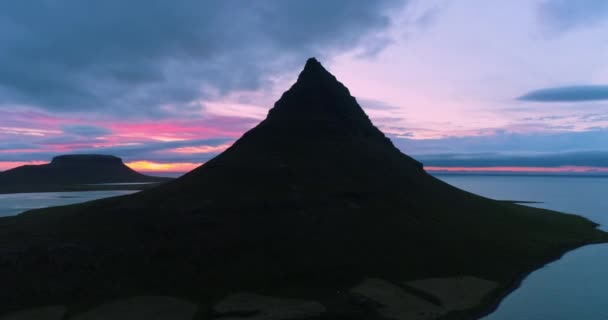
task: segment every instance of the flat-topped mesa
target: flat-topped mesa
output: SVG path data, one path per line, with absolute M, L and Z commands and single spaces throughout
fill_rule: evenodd
M 161 178 L 144 175 L 135 171 L 124 164 L 121 158 L 111 155 L 89 154 L 74 154 L 72 155 L 62 155 L 54 157 L 50 163 L 41 165 L 27 165 L 19 167 L 0 173 L 0 191 L 5 190 L 16 190 L 15 185 L 26 186 L 18 189 L 21 190 L 37 190 L 42 186 L 46 186 L 42 190 L 49 190 L 49 185 L 71 185 L 86 184 L 140 182 L 153 182 L 165 180 Z
M 121 158 L 114 156 L 110 155 L 92 154 L 76 154 L 72 155 L 63 155 L 57 156 L 53 158 L 50 164 L 53 166 L 68 165 L 113 165 L 122 166 L 123 162 Z

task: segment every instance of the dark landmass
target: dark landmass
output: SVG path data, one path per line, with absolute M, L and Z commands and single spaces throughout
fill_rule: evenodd
M 117 190 L 140 190 L 152 186 L 147 184 L 129 185 L 109 185 L 123 183 L 152 183 L 156 184 L 171 180 L 170 178 L 156 177 L 146 175 L 139 173 L 125 165 L 120 158 L 108 155 L 83 155 L 64 155 L 53 158 L 51 163 L 42 165 L 25 165 L 9 170 L 0 173 L 0 193 L 47 192 L 72 191 Z
M 292 298 L 284 305 L 303 305 L 313 313 L 308 319 L 382 319 L 387 313 L 404 312 L 399 305 L 409 292 L 442 316 L 452 319 L 469 319 L 488 311 L 521 280 L 523 276 L 577 246 L 608 241 L 608 236 L 592 222 L 581 217 L 487 199 L 455 188 L 426 173 L 420 163 L 402 153 L 372 124 L 349 91 L 315 60 L 310 58 L 297 81 L 271 108 L 268 117 L 216 158 L 180 178 L 140 193 L 75 205 L 37 210 L 0 220 L 0 311 L 9 311 L 45 305 L 67 305 L 69 314 L 79 314 L 111 299 L 147 295 L 174 296 L 194 302 L 198 307 L 197 320 L 231 316 L 247 319 L 265 311 L 261 304 L 269 299 L 253 295 L 232 295 L 243 291 L 266 296 Z M 479 287 L 494 288 L 479 304 L 454 311 L 432 290 L 418 289 L 400 292 L 404 282 L 425 279 L 457 279 L 461 278 Z M 258 307 L 238 308 L 242 296 L 261 301 Z M 317 302 L 305 304 L 296 299 Z M 405 315 L 396 318 L 415 319 Z

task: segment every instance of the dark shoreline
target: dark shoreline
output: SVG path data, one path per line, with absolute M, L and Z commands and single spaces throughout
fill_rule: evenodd
M 449 313 L 437 319 L 440 320 L 449 320 L 466 319 L 475 320 L 486 316 L 496 311 L 505 298 L 520 287 L 524 280 L 531 274 L 549 264 L 559 260 L 567 253 L 581 248 L 586 246 L 593 245 L 604 244 L 608 243 L 608 239 L 601 241 L 590 241 L 566 247 L 556 254 L 551 256 L 535 265 L 528 271 L 524 272 L 502 287 L 498 289 L 495 293 L 485 298 L 479 307 L 466 311 L 457 311 Z

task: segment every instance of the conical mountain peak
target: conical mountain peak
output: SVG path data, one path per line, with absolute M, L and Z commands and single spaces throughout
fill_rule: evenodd
M 315 57 L 310 57 L 312 58 L 307 59 L 305 66 L 305 70 L 308 67 L 312 67 L 312 68 L 316 67 L 320 67 L 323 68 L 321 64 Z
M 314 58 L 310 58 L 301 72 L 296 82 L 275 104 L 264 123 L 264 127 L 271 126 L 277 130 L 281 128 L 287 130 L 292 133 L 298 131 L 317 136 L 322 135 L 326 138 L 333 136 L 373 136 L 384 141 L 389 141 L 384 136 L 372 123 L 346 87 L 340 82 Z
M 318 81 L 324 79 L 331 79 L 336 80 L 323 66 L 316 58 L 312 57 L 307 60 L 307 61 L 303 69 L 298 78 L 298 82 L 306 80 L 314 80 Z
M 342 184 L 343 178 L 367 188 L 386 184 L 384 180 L 380 181 L 378 177 L 387 176 L 387 171 L 372 177 L 363 174 L 370 166 L 386 170 L 397 163 L 400 169 L 393 169 L 407 175 L 416 175 L 423 174 L 420 163 L 410 157 L 403 155 L 381 131 L 375 127 L 346 87 L 341 83 L 315 59 L 311 58 L 307 62 L 297 81 L 275 104 L 264 121 L 246 133 L 231 146 L 228 150 L 185 177 L 196 183 L 204 180 L 198 176 L 210 168 L 230 168 L 232 174 L 239 172 L 245 177 L 251 176 L 251 172 L 264 173 L 264 186 L 260 190 L 272 185 L 271 189 L 279 186 L 284 189 L 286 185 L 307 187 L 316 192 L 322 188 L 333 188 L 335 183 Z M 335 179 L 314 181 L 308 181 L 318 176 L 339 177 Z M 268 178 L 277 179 L 275 184 L 266 184 Z M 402 170 L 403 165 L 407 166 L 407 170 Z M 288 172 L 298 172 L 293 176 Z M 355 178 L 359 173 L 364 176 Z
M 316 58 L 313 57 L 308 59 L 303 69 L 299 75 L 297 81 L 292 88 L 301 88 L 309 90 L 322 90 L 327 91 L 332 90 L 338 93 L 350 96 L 348 89 L 341 83 L 337 80 L 335 76 L 330 73 Z

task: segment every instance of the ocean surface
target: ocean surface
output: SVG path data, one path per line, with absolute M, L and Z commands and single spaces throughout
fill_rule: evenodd
M 504 299 L 496 311 L 483 319 L 492 320 L 608 320 L 608 245 L 601 244 L 588 246 L 569 252 L 561 259 L 547 265 L 531 274 L 525 279 L 520 287 Z M 491 198 L 502 200 L 535 201 L 543 202 L 536 204 L 525 204 L 531 206 L 578 214 L 600 224 L 602 229 L 608 229 L 608 177 L 529 176 L 435 175 L 440 179 L 459 188 Z
M 110 191 L 93 191 L 71 192 L 57 192 L 33 193 L 0 194 L 0 217 L 15 215 L 28 210 L 46 207 L 72 204 L 110 197 L 129 194 L 138 190 L 112 190 Z

